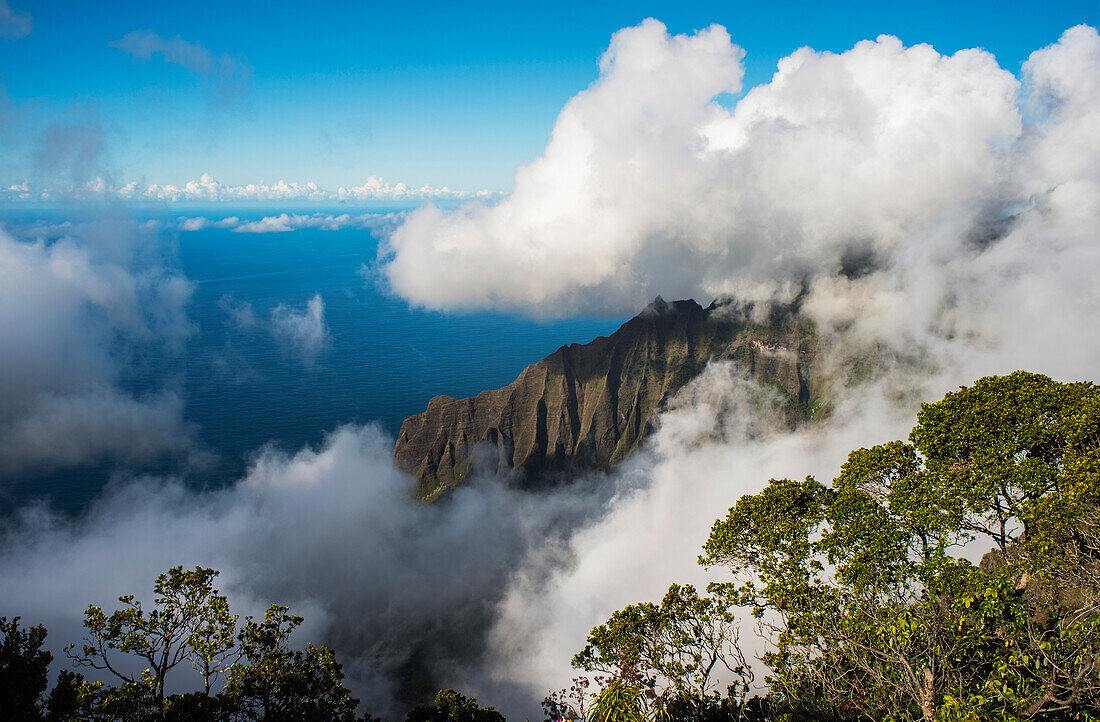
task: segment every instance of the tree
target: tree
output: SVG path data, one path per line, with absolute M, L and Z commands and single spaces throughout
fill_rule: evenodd
M 1097 545 L 1090 541 L 1089 524 L 1100 496 L 1100 391 L 1090 383 L 1060 384 L 1040 375 L 1018 372 L 1006 377 L 988 377 L 922 408 L 909 439 L 853 451 L 830 487 L 813 480 L 772 480 L 764 492 L 742 498 L 713 528 L 700 562 L 727 565 L 744 578 L 711 589 L 752 608 L 775 645 L 763 658 L 773 671 L 771 688 L 791 705 L 825 716 L 903 719 L 1001 715 L 1005 719 L 1035 718 L 1047 714 L 1081 714 L 1100 701 L 1100 622 L 1094 591 L 1085 591 L 1077 608 L 1069 611 L 1060 601 L 1073 585 L 1074 567 L 1095 568 Z M 959 546 L 986 537 L 996 544 L 999 563 L 977 567 L 958 557 Z
M 669 718 L 672 709 L 698 717 L 707 705 L 740 705 L 752 679 L 751 671 L 738 646 L 738 626 L 725 601 L 714 597 L 700 596 L 692 586 L 672 584 L 659 605 L 648 602 L 627 606 L 590 631 L 586 647 L 573 658 L 573 667 L 593 674 L 597 690 L 591 702 L 587 699 L 588 680 L 580 677 L 571 689 L 552 694 L 543 704 L 550 718 L 585 718 L 602 722 L 648 718 Z M 728 687 L 724 702 L 716 689 L 715 675 L 720 669 L 733 673 L 738 681 Z
M 85 681 L 80 675 L 61 676 L 47 705 L 59 720 L 71 717 L 96 720 L 187 720 L 264 721 L 351 722 L 358 702 L 342 683 L 344 674 L 331 649 L 309 645 L 303 650 L 290 650 L 290 635 L 303 620 L 285 606 L 271 605 L 260 623 L 249 617 L 239 631 L 227 599 L 212 586 L 217 570 L 199 567 L 189 571 L 177 566 L 156 577 L 153 608 L 147 611 L 133 595 L 118 597 L 123 607 L 109 615 L 93 604 L 85 612 L 84 626 L 88 633 L 77 653 L 73 644 L 65 649 L 78 665 L 108 671 L 123 682 L 118 688 Z M 165 695 L 167 673 L 187 660 L 202 680 L 202 691 Z M 133 658 L 145 664 L 141 673 L 131 671 Z M 218 678 L 225 676 L 225 688 L 214 694 Z
M 737 675 L 740 680 L 739 686 L 746 688 L 751 681 L 751 672 L 738 646 L 738 628 L 734 617 L 723 600 L 698 594 L 693 586 L 672 584 L 660 604 L 644 603 L 629 606 L 614 613 L 611 618 L 591 631 L 585 648 L 573 658 L 572 665 L 587 672 L 601 672 L 621 679 L 632 678 L 646 691 L 664 699 L 687 695 L 705 697 L 713 691 L 715 670 L 722 668 Z
M 230 613 L 228 601 L 225 597 L 218 594 L 216 589 L 212 591 L 187 640 L 188 658 L 203 680 L 205 694 L 209 697 L 213 685 L 219 676 L 224 675 L 240 658 L 240 652 L 235 649 L 237 616 Z
M 39 625 L 26 629 L 19 629 L 19 616 L 9 621 L 4 617 L 0 617 L 0 695 L 5 712 L 5 718 L 16 722 L 41 719 L 39 700 L 48 686 L 48 667 L 53 658 L 51 653 L 41 649 L 47 635 L 45 628 Z
M 153 607 L 147 611 L 133 595 L 118 597 L 124 606 L 109 615 L 93 604 L 85 612 L 84 627 L 88 631 L 78 653 L 72 643 L 65 650 L 77 665 L 106 671 L 121 680 L 119 687 L 88 681 L 80 674 L 61 670 L 55 687 L 43 701 L 51 653 L 40 650 L 47 633 L 42 626 L 21 630 L 17 620 L 0 619 L 0 719 L 97 722 L 132 721 L 182 722 L 195 720 L 289 722 L 352 722 L 358 702 L 343 684 L 344 674 L 331 649 L 308 644 L 304 650 L 290 650 L 290 635 L 303 620 L 281 605 L 271 605 L 260 623 L 249 617 L 239 631 L 227 599 L 212 586 L 218 571 L 200 567 L 188 571 L 177 565 L 155 579 Z M 165 695 L 166 674 L 188 659 L 202 681 L 202 691 Z M 225 688 L 214 694 L 218 677 L 226 676 Z M 133 661 L 144 662 L 145 670 L 133 671 Z M 379 722 L 366 715 L 362 722 Z
M 452 689 L 445 689 L 438 692 L 434 699 L 434 703 L 430 705 L 418 705 L 409 712 L 406 718 L 406 722 L 505 722 L 505 718 L 491 706 L 483 708 L 479 706 L 477 700 L 473 698 L 468 698 Z
M 108 615 L 97 605 L 89 605 L 83 624 L 88 634 L 76 653 L 77 644 L 70 644 L 65 650 L 77 665 L 110 672 L 135 690 L 144 690 L 158 703 L 163 701 L 167 673 L 185 660 L 190 660 L 203 677 L 207 694 L 214 678 L 230 664 L 236 617 L 228 614 L 228 602 L 213 587 L 213 580 L 220 572 L 199 566 L 189 571 L 177 566 L 158 576 L 154 584 L 154 607 L 147 611 L 132 594 L 118 597 L 124 607 Z M 147 665 L 140 675 L 126 671 L 118 658 L 118 653 L 135 656 Z
M 310 722 L 352 721 L 358 702 L 342 684 L 344 674 L 331 649 L 309 645 L 303 650 L 290 650 L 288 641 L 294 629 L 303 622 L 302 617 L 289 614 L 289 607 L 273 604 L 266 612 L 262 622 L 247 619 L 238 637 L 243 660 L 248 663 L 235 665 L 229 672 L 224 698 L 234 720 L 264 720 L 268 722 L 303 720 Z
M 88 684 L 80 674 L 67 670 L 61 670 L 58 674 L 57 681 L 46 700 L 44 719 L 48 722 L 59 722 L 71 720 L 78 717 L 81 710 L 87 710 L 91 705 L 88 697 L 98 691 L 96 686 Z

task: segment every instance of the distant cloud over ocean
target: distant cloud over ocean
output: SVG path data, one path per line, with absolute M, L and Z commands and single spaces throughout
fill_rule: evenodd
M 263 182 L 235 185 L 221 183 L 205 172 L 199 178 L 180 185 L 130 182 L 118 186 L 99 176 L 83 185 L 64 188 L 36 187 L 26 180 L 0 188 L 0 200 L 15 202 L 48 201 L 69 198 L 112 198 L 133 201 L 189 202 L 243 202 L 266 201 L 299 202 L 411 201 L 497 199 L 503 194 L 492 190 L 455 190 L 446 186 L 438 187 L 427 185 L 416 187 L 400 182 L 392 184 L 375 175 L 368 176 L 361 185 L 326 189 L 314 182 L 288 182 L 284 180 L 269 184 Z

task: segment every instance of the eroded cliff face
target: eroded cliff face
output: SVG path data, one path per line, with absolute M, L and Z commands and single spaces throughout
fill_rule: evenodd
M 429 500 L 458 484 L 475 469 L 510 476 L 520 485 L 535 485 L 557 473 L 579 468 L 608 467 L 625 459 L 645 437 L 655 412 L 713 359 L 734 359 L 758 381 L 779 388 L 790 423 L 808 417 L 816 397 L 813 368 L 818 345 L 812 332 L 790 309 L 773 309 L 765 322 L 753 322 L 747 309 L 718 301 L 706 309 L 691 300 L 668 303 L 660 298 L 609 336 L 582 345 L 570 344 L 525 369 L 511 385 L 461 400 L 442 395 L 431 399 L 425 411 L 404 420 L 393 454 L 401 467 L 419 478 L 418 495 Z

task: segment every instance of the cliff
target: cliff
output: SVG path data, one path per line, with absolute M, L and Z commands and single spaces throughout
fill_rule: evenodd
M 757 380 L 782 390 L 785 409 L 792 424 L 808 415 L 815 395 L 810 370 L 816 356 L 816 340 L 810 328 L 790 309 L 773 309 L 765 322 L 752 322 L 750 309 L 716 301 L 707 310 L 691 300 L 668 303 L 659 298 L 612 334 L 585 344 L 564 346 L 526 369 L 508 386 L 461 400 L 442 395 L 431 399 L 425 411 L 404 420 L 393 454 L 401 467 L 419 478 L 418 495 L 429 500 L 460 483 L 473 468 L 515 476 L 517 483 L 532 485 L 552 474 L 577 468 L 608 467 L 625 459 L 646 435 L 653 414 L 712 359 L 735 359 Z

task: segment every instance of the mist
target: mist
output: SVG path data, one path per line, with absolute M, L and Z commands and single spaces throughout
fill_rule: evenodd
M 175 564 L 214 566 L 237 614 L 259 613 L 269 602 L 286 603 L 307 619 L 299 638 L 333 645 L 365 710 L 393 715 L 437 686 L 456 686 L 512 716 L 537 718 L 540 698 L 571 679 L 569 661 L 593 626 L 627 603 L 659 599 L 670 582 L 703 584 L 708 576 L 694 563 L 711 525 L 743 494 L 758 491 L 773 477 L 832 479 L 850 450 L 905 436 L 920 404 L 985 375 L 1025 368 L 1065 380 L 1096 380 L 1100 254 L 1100 36 L 1081 25 L 1032 55 L 1018 78 L 980 49 L 948 56 L 883 35 L 837 55 L 804 48 L 781 60 L 772 82 L 749 90 L 728 110 L 714 96 L 741 92 L 742 52 L 717 25 L 690 36 L 673 36 L 651 19 L 614 35 L 594 84 L 565 104 L 543 157 L 518 170 L 513 192 L 494 204 L 471 203 L 452 211 L 426 206 L 400 219 L 377 263 L 391 290 L 414 305 L 446 310 L 497 308 L 558 317 L 582 311 L 638 309 L 654 296 L 799 302 L 839 361 L 858 350 L 881 358 L 875 376 L 859 386 L 837 389 L 829 419 L 793 432 L 771 416 L 769 396 L 731 363 L 713 364 L 670 403 L 644 449 L 609 475 L 588 474 L 541 493 L 520 492 L 494 479 L 471 479 L 440 503 L 425 505 L 412 499 L 413 479 L 393 467 L 391 438 L 374 426 L 341 426 L 316 448 L 258 450 L 246 474 L 224 490 L 195 491 L 184 475 L 118 480 L 75 520 L 35 505 L 8 519 L 0 549 L 0 576 L 21 581 L 0 589 L 0 610 L 48 627 L 53 650 L 78 639 L 80 614 L 89 602 L 110 606 L 119 593 L 147 594 L 156 574 Z M 42 349 L 80 339 L 81 363 L 33 375 L 42 365 L 0 355 L 2 368 L 28 369 L 0 410 L 4 433 L 76 423 L 86 397 L 131 409 L 135 427 L 153 432 L 150 449 L 190 444 L 169 390 L 149 398 L 124 395 L 110 338 L 118 334 L 160 344 L 186 343 L 186 282 L 155 264 L 140 272 L 90 241 L 39 242 L 0 237 L 1 279 L 18 278 L 16 261 L 39 279 L 80 278 L 37 297 L 0 282 L 0 334 L 25 334 L 13 298 L 46 310 Z M 304 308 L 277 310 L 270 319 L 305 362 L 324 344 L 324 303 L 319 295 Z M 10 470 L 42 462 L 23 442 L 0 454 Z M 92 438 L 80 447 L 82 455 L 120 454 L 109 442 Z M 140 413 L 158 414 L 168 426 L 148 423 Z M 226 314 L 245 314 L 229 298 Z
M 188 455 L 194 447 L 194 433 L 182 419 L 183 402 L 174 388 L 163 388 L 141 395 L 126 389 L 121 379 L 134 356 L 146 353 L 173 355 L 193 331 L 185 313 L 193 288 L 186 278 L 171 269 L 152 233 L 124 217 L 104 216 L 89 224 L 23 228 L 21 239 L 0 228 L 0 410 L 0 477 L 79 466 L 105 460 L 132 463 L 157 459 L 165 454 Z

